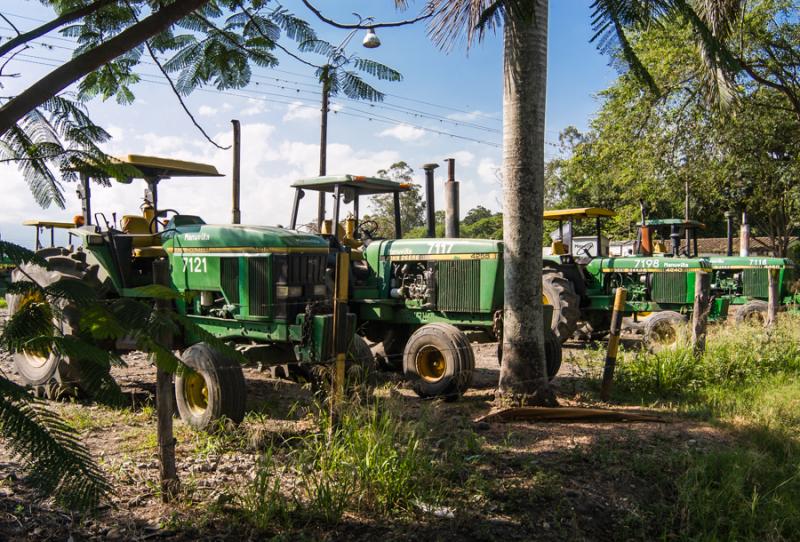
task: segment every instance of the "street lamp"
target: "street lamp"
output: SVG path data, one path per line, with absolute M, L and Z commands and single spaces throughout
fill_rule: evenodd
M 330 56 L 334 64 L 328 64 L 322 67 L 322 76 L 320 77 L 322 84 L 321 117 L 320 148 L 319 177 L 327 175 L 327 123 L 329 104 L 331 72 L 336 70 L 348 61 L 347 57 L 343 54 L 344 49 L 353 37 L 360 29 L 355 27 L 334 50 Z M 373 28 L 369 28 L 361 44 L 366 48 L 373 49 L 379 47 L 381 43 Z M 319 191 L 318 202 L 317 229 L 321 231 L 325 216 L 325 192 Z M 362 18 L 358 13 L 353 14 L 359 19 L 358 26 L 374 21 L 373 17 Z

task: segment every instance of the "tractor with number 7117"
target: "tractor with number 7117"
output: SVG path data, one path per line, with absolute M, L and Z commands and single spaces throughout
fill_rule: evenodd
M 155 261 L 167 259 L 170 285 L 176 295 L 174 309 L 205 334 L 209 334 L 237 349 L 247 360 L 266 366 L 289 366 L 302 369 L 312 382 L 323 377 L 333 358 L 334 345 L 330 258 L 333 254 L 329 242 L 320 236 L 296 232 L 278 227 L 206 224 L 200 217 L 157 207 L 158 183 L 172 177 L 218 177 L 217 169 L 208 165 L 132 154 L 123 160 L 138 169 L 148 186 L 141 214 L 133 214 L 109 221 L 101 213 L 91 216 L 88 178 L 83 180 L 84 225 L 69 231 L 81 241 L 77 246 L 43 249 L 37 253 L 48 265 L 23 264 L 13 272 L 13 281 L 33 281 L 45 288 L 63 280 L 79 280 L 97 290 L 99 297 L 128 297 L 149 299 Z M 174 347 L 189 370 L 175 376 L 175 391 L 180 417 L 194 428 L 207 428 L 223 417 L 241 422 L 245 411 L 246 388 L 241 364 L 209 346 L 197 332 L 175 337 Z M 81 368 L 88 361 L 55 353 L 21 351 L 14 354 L 15 367 L 25 383 L 50 390 L 85 385 Z M 373 356 L 363 339 L 355 334 L 356 314 L 345 313 L 351 373 L 371 369 Z M 61 307 L 57 329 L 65 335 L 81 333 L 81 307 Z M 27 303 L 41 301 L 32 296 L 8 295 L 10 312 L 22 310 Z M 107 347 L 122 351 L 133 347 L 122 339 Z
M 296 191 L 289 229 L 298 227 L 300 204 L 307 192 L 330 194 L 333 199 L 333 218 L 323 222 L 322 234 L 334 251 L 349 251 L 351 261 L 349 306 L 358 318 L 359 332 L 371 341 L 382 343 L 383 352 L 380 357 L 385 368 L 403 371 L 418 396 L 456 398 L 470 387 L 475 363 L 471 341 L 498 341 L 502 335 L 503 283 L 503 245 L 501 241 L 478 239 L 442 238 L 401 239 L 400 196 L 410 185 L 385 179 L 351 175 L 306 178 L 293 184 Z M 394 210 L 394 227 L 390 238 L 381 237 L 376 221 L 360 219 L 361 198 L 379 194 L 392 194 Z M 545 305 L 545 348 L 547 372 L 552 379 L 561 365 L 561 344 L 550 329 L 551 307 Z M 353 213 L 340 222 L 342 204 L 351 204 Z M 433 209 L 429 209 L 428 216 L 434 216 Z

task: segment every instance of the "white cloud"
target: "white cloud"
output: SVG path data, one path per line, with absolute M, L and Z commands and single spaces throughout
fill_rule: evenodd
M 456 161 L 456 165 L 457 177 L 458 175 L 458 166 L 469 166 L 473 163 L 475 159 L 475 155 L 471 152 L 462 150 L 451 153 L 450 157 L 454 158 Z
M 382 137 L 393 137 L 401 141 L 407 142 L 417 140 L 421 138 L 425 134 L 424 130 L 405 124 L 401 124 L 378 133 Z
M 499 182 L 500 165 L 492 159 L 488 158 L 484 158 L 480 160 L 477 168 L 478 176 L 482 182 Z
M 218 109 L 207 105 L 201 105 L 198 110 L 198 114 L 205 117 L 212 116 L 216 115 L 218 113 Z
M 460 112 L 454 113 L 447 115 L 447 118 L 458 121 L 469 122 L 473 122 L 480 119 L 491 123 L 491 119 L 496 118 L 495 116 L 483 112 L 479 110 L 475 110 L 470 112 Z
M 266 101 L 252 98 L 247 99 L 248 107 L 240 110 L 239 114 L 242 116 L 252 116 L 266 113 L 271 110 L 267 107 Z
M 320 118 L 320 112 L 318 108 L 302 103 L 304 102 L 295 101 L 287 106 L 287 112 L 283 117 L 283 121 L 316 119 Z

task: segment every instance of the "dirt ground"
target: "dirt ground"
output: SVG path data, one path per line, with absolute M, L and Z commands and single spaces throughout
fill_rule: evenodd
M 284 539 L 345 540 L 533 540 L 608 540 L 641 539 L 657 533 L 662 520 L 649 504 L 661 499 L 669 484 L 659 484 L 659 476 L 669 475 L 659 467 L 660 451 L 715 446 L 726 437 L 709 425 L 671 418 L 672 423 L 474 424 L 471 420 L 492 410 L 493 392 L 499 376 L 494 344 L 476 345 L 477 372 L 473 388 L 459 402 L 422 402 L 400 383 L 388 392 L 399 396 L 409 413 L 434 411 L 444 438 L 452 431 L 468 428 L 478 435 L 481 448 L 473 460 L 475 472 L 470 482 L 481 488 L 458 509 L 441 513 L 421 513 L 414 520 L 380 521 L 348 516 L 337 526 L 316 531 L 312 528 Z M 232 490 L 252 479 L 255 463 L 266 443 L 314 429 L 303 404 L 310 392 L 296 383 L 273 379 L 254 368 L 244 369 L 248 385 L 248 410 L 263 414 L 249 417 L 248 439 L 233 450 L 218 448 L 213 440 L 191 431 L 176 419 L 178 469 L 185 496 L 173 506 L 162 505 L 156 493 L 158 474 L 153 406 L 155 372 L 143 353 L 126 355 L 127 368 L 113 369 L 113 374 L 130 400 L 130 407 L 116 411 L 102 406 L 78 403 L 50 403 L 72 424 L 81 430 L 85 443 L 114 483 L 114 498 L 94 517 L 83 517 L 56 509 L 47 501 L 35 501 L 7 451 L 0 449 L 0 540 L 238 540 L 248 536 L 237 527 L 223 523 L 195 527 L 191 517 L 202 507 L 227 500 Z M 564 350 L 565 363 L 554 382 L 563 405 L 598 404 L 587 400 L 585 376 L 577 363 L 584 350 L 577 344 Z M 0 370 L 17 380 L 10 355 L 0 351 Z

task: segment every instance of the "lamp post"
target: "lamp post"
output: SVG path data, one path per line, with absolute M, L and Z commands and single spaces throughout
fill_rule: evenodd
M 327 175 L 327 139 L 329 103 L 331 84 L 331 76 L 349 60 L 343 53 L 344 49 L 360 29 L 355 27 L 334 50 L 330 56 L 331 62 L 321 67 L 320 80 L 322 84 L 321 101 L 320 148 L 319 173 L 320 177 Z M 325 192 L 320 191 L 318 198 L 317 229 L 321 232 L 326 212 Z M 372 28 L 368 28 L 362 44 L 366 48 L 373 49 L 378 47 L 382 44 Z M 373 17 L 362 18 L 359 14 L 353 13 L 359 20 L 358 25 L 374 21 Z

